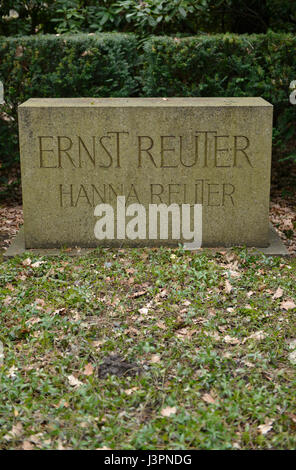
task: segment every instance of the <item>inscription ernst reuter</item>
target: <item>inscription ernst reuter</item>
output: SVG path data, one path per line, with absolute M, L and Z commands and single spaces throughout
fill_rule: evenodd
M 30 100 L 19 107 L 21 156 L 25 219 L 25 233 L 27 246 L 59 246 L 63 244 L 89 246 L 98 244 L 92 238 L 90 221 L 93 216 L 93 208 L 102 203 L 115 204 L 117 196 L 125 196 L 126 204 L 200 204 L 204 207 L 203 218 L 203 245 L 208 246 L 236 244 L 244 244 L 262 246 L 267 243 L 272 114 L 272 106 L 261 98 L 223 99 L 173 98 L 166 101 L 149 99 L 64 99 Z M 38 208 L 41 215 L 39 224 L 35 221 Z M 27 179 L 34 176 L 34 185 Z M 53 224 L 60 232 L 51 229 Z
M 128 164 L 134 164 L 135 168 L 152 167 L 163 169 L 183 167 L 188 168 L 203 168 L 207 167 L 220 168 L 242 167 L 246 165 L 253 166 L 247 151 L 250 146 L 250 141 L 247 136 L 237 135 L 233 136 L 225 135 L 217 135 L 217 131 L 196 131 L 193 137 L 193 147 L 184 155 L 184 141 L 187 136 L 159 136 L 137 135 L 137 147 Z M 78 169 L 84 166 L 103 168 L 108 168 L 112 167 L 121 168 L 122 164 L 121 153 L 121 139 L 125 139 L 125 145 L 129 145 L 128 140 L 131 132 L 113 130 L 102 136 L 92 136 L 89 142 L 79 136 L 72 137 L 66 136 L 38 136 L 39 144 L 39 168 L 64 168 L 67 164 Z M 235 186 L 231 183 L 214 183 L 204 179 L 196 179 L 194 186 L 189 189 L 187 184 L 171 183 L 165 188 L 163 184 L 156 183 L 150 184 L 150 203 L 163 203 L 172 204 L 177 194 L 181 196 L 183 203 L 197 203 L 216 206 L 224 205 L 226 201 L 234 205 Z M 65 195 L 69 196 L 69 203 L 71 207 L 75 207 L 82 201 L 93 207 L 100 202 L 105 203 L 110 202 L 115 197 L 125 194 L 127 203 L 131 200 L 142 203 L 140 191 L 136 189 L 134 184 L 126 185 L 120 184 L 116 186 L 104 183 L 100 186 L 79 184 L 76 188 L 73 184 L 66 185 L 59 185 L 59 197 L 61 208 L 65 205 Z M 220 203 L 213 203 L 213 195 L 221 195 Z M 110 147 L 110 141 L 114 139 L 115 153 Z M 159 143 L 159 150 L 156 150 L 155 142 Z M 109 146 L 104 142 L 109 140 Z

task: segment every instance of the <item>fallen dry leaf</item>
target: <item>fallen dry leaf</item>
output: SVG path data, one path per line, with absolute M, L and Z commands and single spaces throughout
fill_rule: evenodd
M 147 314 L 148 312 L 148 308 L 146 307 L 144 307 L 138 310 L 140 314 Z
M 65 447 L 63 445 L 61 440 L 59 438 L 57 442 L 58 443 L 57 448 L 57 450 L 65 450 Z
M 33 317 L 35 318 L 31 318 L 26 321 L 26 325 L 27 324 L 33 325 L 41 322 L 42 321 L 40 317 Z
M 62 407 L 69 408 L 69 406 L 70 406 L 68 402 L 67 402 L 63 399 L 61 399 L 58 404 L 59 405 L 55 405 L 57 408 Z
M 123 391 L 128 395 L 131 395 L 134 391 L 138 390 L 138 387 L 132 387 L 131 389 L 127 389 Z
M 209 393 L 206 393 L 201 397 L 203 401 L 209 404 L 215 404 L 216 402 L 215 398 Z
M 258 428 L 259 432 L 263 435 L 265 435 L 272 429 L 272 425 L 274 421 L 273 419 L 267 419 L 264 424 L 258 426 Z
M 204 331 L 203 333 L 204 335 L 213 339 L 217 341 L 221 340 L 220 339 L 220 336 L 216 331 L 212 332 L 210 332 Z
M 281 298 L 283 295 L 283 289 L 279 287 L 278 287 L 272 298 L 275 299 Z
M 151 364 L 152 363 L 156 363 L 160 362 L 160 356 L 156 354 L 153 354 L 150 359 Z
M 248 339 L 262 340 L 268 335 L 262 331 L 258 331 L 254 333 L 249 336 Z
M 89 376 L 93 374 L 94 370 L 94 369 L 91 363 L 89 363 L 85 365 L 83 372 L 84 375 Z
M 140 333 L 141 332 L 137 329 L 133 327 L 129 327 L 126 331 L 129 333 L 131 333 L 135 335 L 139 335 Z
M 125 271 L 129 274 L 134 274 L 135 270 L 134 268 L 129 268 Z
M 106 340 L 94 340 L 96 341 L 92 341 L 92 345 L 96 348 L 98 348 L 105 343 Z
M 292 339 L 287 341 L 288 343 L 289 349 L 296 349 L 296 339 Z
M 290 413 L 288 415 L 292 421 L 296 424 L 296 414 Z
M 166 289 L 162 289 L 159 294 L 161 298 L 162 297 L 163 298 L 167 296 L 168 294 Z
M 32 262 L 33 261 L 29 258 L 25 258 L 27 259 L 23 260 L 22 265 L 25 266 L 30 266 Z
M 31 267 L 35 268 L 40 266 L 41 265 L 45 263 L 45 261 L 38 261 L 36 262 L 32 264 L 31 263 Z
M 11 303 L 12 299 L 12 297 L 10 296 L 8 296 L 4 298 L 3 303 L 5 306 L 9 305 Z
M 251 368 L 255 367 L 255 364 L 252 363 L 246 360 L 243 360 L 243 362 L 246 366 Z
M 34 447 L 32 443 L 31 445 L 31 442 L 27 440 L 25 440 L 22 444 L 22 449 L 25 450 L 34 450 Z
M 66 308 L 62 307 L 64 308 L 60 308 L 54 311 L 53 314 L 54 315 L 58 315 L 66 313 Z
M 238 271 L 232 270 L 230 270 L 229 273 L 231 278 L 239 278 L 241 275 Z
M 43 434 L 41 433 L 36 433 L 38 434 L 30 435 L 28 438 L 29 441 L 36 445 L 41 445 L 42 440 L 43 436 Z
M 76 376 L 70 375 L 67 377 L 70 385 L 74 387 L 77 387 L 82 385 L 84 384 L 75 377 Z
M 21 423 L 17 423 L 16 425 L 13 425 L 11 430 L 2 438 L 6 440 L 7 441 L 11 441 L 9 440 L 15 439 L 21 436 L 23 432 L 23 428 Z
M 130 295 L 131 298 L 136 298 L 144 295 L 148 292 L 145 290 L 141 290 L 143 291 L 138 291 Z
M 296 308 L 296 304 L 293 302 L 295 301 L 293 301 L 289 299 L 290 300 L 283 301 L 280 305 L 282 309 L 287 310 L 293 309 Z
M 17 367 L 13 366 L 8 370 L 7 376 L 12 378 L 16 377 L 15 371 L 16 372 L 18 370 Z
M 188 328 L 182 328 L 178 330 L 177 329 L 176 336 L 177 337 L 183 340 L 187 339 L 191 339 L 191 338 L 196 332 L 195 330 L 191 330 Z
M 225 282 L 225 292 L 227 293 L 231 293 L 231 292 L 233 288 L 231 284 L 227 279 Z
M 15 290 L 14 286 L 10 283 L 6 284 L 5 288 L 11 291 L 14 291 Z
M 240 340 L 238 338 L 232 337 L 228 335 L 227 335 L 224 337 L 224 341 L 225 343 L 233 345 L 240 344 Z
M 168 407 L 170 406 L 163 408 L 161 411 L 161 415 L 165 417 L 170 417 L 172 415 L 176 414 L 177 408 L 175 407 Z
M 290 353 L 289 353 L 288 357 L 289 361 L 293 364 L 296 364 L 296 348 L 295 350 Z

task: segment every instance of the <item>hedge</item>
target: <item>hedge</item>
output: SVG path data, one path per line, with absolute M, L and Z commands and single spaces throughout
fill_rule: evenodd
M 143 43 L 132 34 L 103 33 L 94 35 L 33 36 L 7 39 L 0 37 L 0 79 L 4 82 L 6 103 L 0 115 L 0 153 L 2 159 L 2 166 L 9 165 L 17 155 L 17 129 L 16 117 L 17 105 L 30 97 L 61 97 L 92 96 L 96 97 L 129 96 L 261 96 L 275 105 L 275 122 L 274 141 L 278 146 L 282 144 L 288 149 L 288 142 L 295 140 L 296 107 L 289 103 L 289 86 L 291 81 L 296 79 L 296 37 L 286 34 L 269 33 L 265 35 L 203 35 L 185 38 L 151 37 Z
M 106 33 L 96 35 L 88 34 L 68 36 L 45 35 L 14 38 L 0 38 L 0 80 L 4 82 L 5 106 L 1 108 L 0 121 L 0 153 L 3 167 L 10 165 L 14 159 L 18 159 L 17 140 L 17 105 L 31 97 L 75 97 L 82 96 L 121 97 L 134 96 L 137 92 L 137 83 L 134 70 L 138 60 L 136 39 L 134 35 Z
M 291 138 L 295 138 L 296 106 L 292 106 L 289 100 L 290 93 L 289 86 L 292 80 L 296 80 L 296 37 L 288 34 L 269 33 L 265 35 L 221 35 L 181 38 L 155 37 L 146 42 L 144 46 L 145 56 L 143 67 L 143 96 L 261 96 L 274 105 L 275 126 L 274 141 L 279 146 L 288 142 Z

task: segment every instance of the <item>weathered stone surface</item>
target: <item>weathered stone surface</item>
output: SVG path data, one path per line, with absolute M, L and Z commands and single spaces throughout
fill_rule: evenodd
M 167 239 L 148 239 L 148 216 L 146 238 L 132 240 L 126 236 L 124 223 L 119 223 L 121 234 L 114 231 L 115 238 L 111 240 L 99 240 L 95 238 L 94 227 L 99 218 L 93 214 L 98 204 L 110 204 L 116 208 L 116 196 L 126 196 L 126 207 L 134 203 L 142 204 L 148 213 L 149 204 L 202 204 L 202 246 L 223 246 L 242 245 L 263 247 L 268 245 L 268 221 L 270 177 L 272 117 L 272 105 L 260 98 L 108 98 L 104 99 L 74 98 L 70 99 L 31 99 L 19 106 L 19 123 L 26 248 L 48 248 L 68 246 L 94 247 L 101 244 L 109 246 L 135 245 L 175 245 L 183 241 L 182 232 L 179 239 L 173 239 L 170 233 Z M 126 217 L 127 224 L 133 217 Z

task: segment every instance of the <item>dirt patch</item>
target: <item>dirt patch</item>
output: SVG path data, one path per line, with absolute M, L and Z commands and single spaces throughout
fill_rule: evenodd
M 20 226 L 23 222 L 23 213 L 22 208 L 19 204 L 18 206 L 4 207 L 0 207 L 0 250 L 5 249 L 10 245 L 11 241 L 15 236 Z
M 115 375 L 119 377 L 126 376 L 130 376 L 134 377 L 141 374 L 143 370 L 137 363 L 129 362 L 119 355 L 114 354 L 109 356 L 104 359 L 103 363 L 99 366 L 98 371 L 98 378 L 104 378 L 110 375 Z
M 271 186 L 270 220 L 287 248 L 291 256 L 296 256 L 296 163 L 290 162 L 283 163 L 273 162 L 273 166 Z

